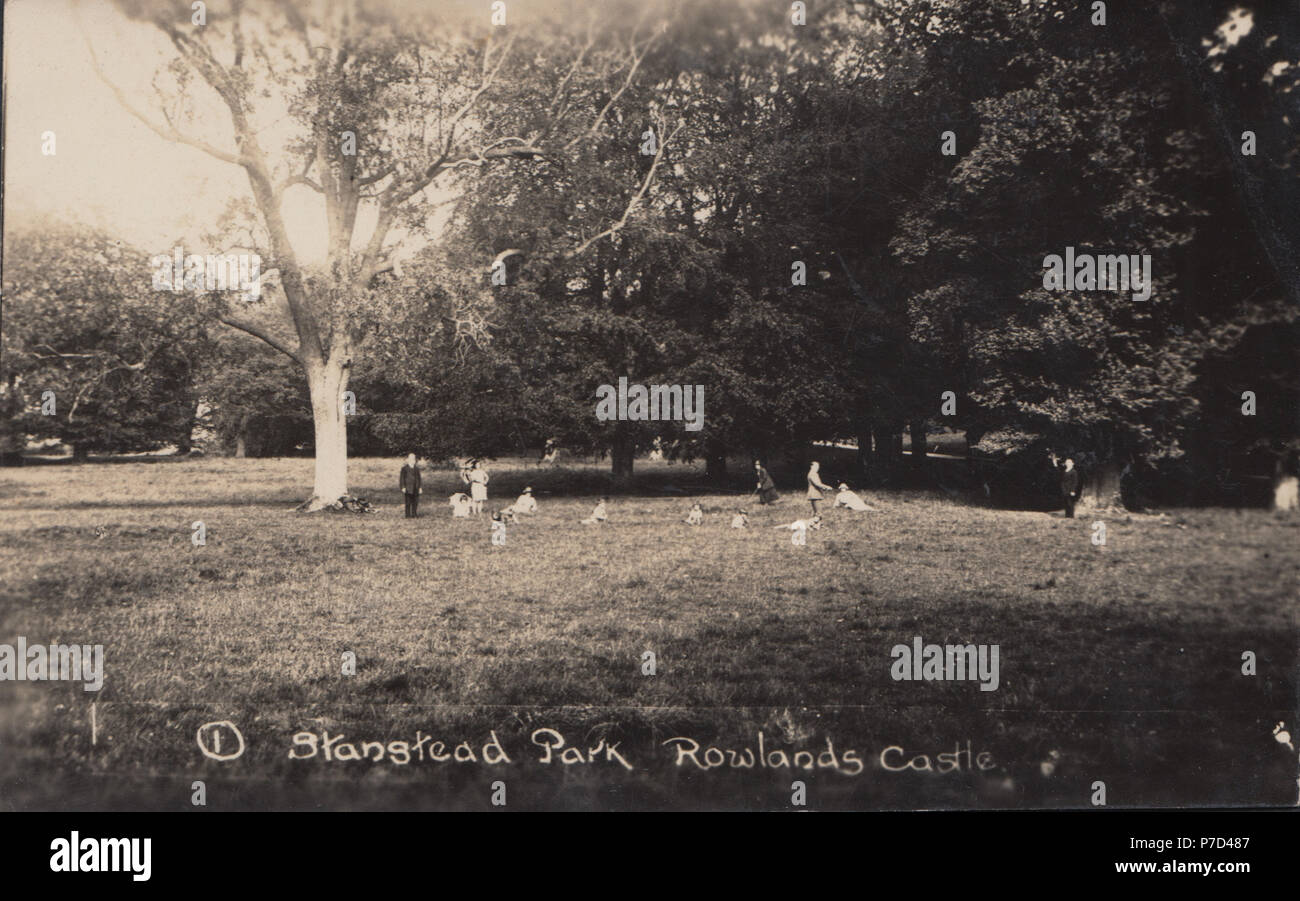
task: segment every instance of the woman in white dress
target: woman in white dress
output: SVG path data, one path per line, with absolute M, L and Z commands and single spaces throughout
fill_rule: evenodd
M 487 485 L 489 481 L 489 475 L 480 462 L 476 459 L 468 475 L 471 491 L 472 512 L 476 515 L 483 513 L 483 505 L 487 498 Z

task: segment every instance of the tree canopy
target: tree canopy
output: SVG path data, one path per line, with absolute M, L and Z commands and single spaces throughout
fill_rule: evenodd
M 1250 449 L 1279 453 L 1300 434 L 1295 347 L 1299 301 L 1297 183 L 1295 19 L 1262 4 L 1112 4 L 1103 25 L 1091 7 L 1063 0 L 976 0 L 811 5 L 805 15 L 755 2 L 512 4 L 504 23 L 486 9 L 435 13 L 416 4 L 242 2 L 191 26 L 188 4 L 118 0 L 131 37 L 165 55 L 148 106 L 92 56 L 122 105 L 163 139 L 192 147 L 244 173 L 210 243 L 259 253 L 265 275 L 257 303 L 211 292 L 185 304 L 142 291 L 141 255 L 101 237 L 11 239 L 6 270 L 6 369 L 25 386 L 44 379 L 72 398 L 64 423 L 23 421 L 82 447 L 147 447 L 173 434 L 203 396 L 220 433 L 246 450 L 251 431 L 280 436 L 259 448 L 309 446 L 317 456 L 316 501 L 346 492 L 347 450 L 483 456 L 537 447 L 548 439 L 611 457 L 614 477 L 630 478 L 634 454 L 659 439 L 719 474 L 727 455 L 806 449 L 810 442 L 856 438 L 870 476 L 888 478 L 906 427 L 917 444 L 936 424 L 964 432 L 976 449 L 994 456 L 1073 454 L 1117 489 L 1118 472 L 1221 471 Z M 674 421 L 602 422 L 593 413 L 597 388 L 623 377 L 642 384 L 704 385 L 706 416 L 698 433 Z M 1120 292 L 1044 279 L 1050 258 L 1068 254 L 1150 262 L 1150 284 Z M 312 259 L 284 211 L 287 197 L 314 202 L 324 254 Z M 51 258 L 64 260 L 57 279 L 42 276 Z

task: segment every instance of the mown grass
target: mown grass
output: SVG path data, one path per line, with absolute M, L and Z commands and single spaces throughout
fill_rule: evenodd
M 614 496 L 607 526 L 582 526 L 604 468 L 577 464 L 560 469 L 504 460 L 491 466 L 494 507 L 530 483 L 539 491 L 540 514 L 510 529 L 506 547 L 490 546 L 487 520 L 452 520 L 444 499 L 459 487 L 453 471 L 427 471 L 421 519 L 403 520 L 394 460 L 353 460 L 353 491 L 378 505 L 374 516 L 292 514 L 310 482 L 311 460 L 215 460 L 31 467 L 0 473 L 0 641 L 103 643 L 106 681 L 97 695 L 65 683 L 0 682 L 0 802 L 8 808 L 189 808 L 192 780 L 206 781 L 210 808 L 487 808 L 493 781 L 505 781 L 513 807 L 789 807 L 792 779 L 807 782 L 810 807 L 1088 806 L 1093 781 L 1106 781 L 1109 805 L 1295 804 L 1297 760 L 1270 732 L 1283 719 L 1295 735 L 1300 521 L 1260 511 L 1180 510 L 1173 517 L 1107 516 L 1107 545 L 1092 545 L 1092 518 L 987 509 L 920 492 L 875 494 L 876 513 L 831 512 L 802 549 L 772 527 L 806 513 L 797 491 L 773 508 L 753 507 L 749 531 L 726 527 L 743 494 L 705 493 L 697 468 L 638 461 L 643 493 Z M 510 765 L 289 760 L 295 732 L 314 729 L 354 740 L 403 740 L 422 733 L 480 748 L 493 731 L 513 759 Z M 983 693 L 976 683 L 894 682 L 889 649 L 919 635 L 927 642 L 999 644 L 1001 686 Z M 722 749 L 754 746 L 760 730 L 769 749 L 856 749 L 865 771 L 697 768 L 662 742 L 683 735 Z M 944 773 L 892 772 L 880 765 L 886 747 L 934 757 L 968 741 L 995 761 L 990 769 Z M 530 736 L 545 726 L 588 749 L 615 742 L 631 764 L 542 764 Z M 237 722 L 249 751 L 229 763 L 204 759 L 194 737 L 200 723 Z M 704 526 L 681 522 L 692 500 L 704 505 Z M 1256 654 L 1258 676 L 1241 675 L 1243 650 Z M 191 545 L 191 523 L 205 522 L 207 546 Z M 341 674 L 342 654 L 356 654 L 356 675 Z M 656 654 L 656 674 L 643 675 L 644 652 Z

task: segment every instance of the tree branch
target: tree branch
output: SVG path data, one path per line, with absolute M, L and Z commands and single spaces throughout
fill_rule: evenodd
M 305 154 L 301 172 L 286 179 L 275 187 L 275 198 L 278 205 L 286 189 L 296 184 L 303 184 L 311 188 L 318 193 L 324 194 L 324 189 L 319 183 L 308 176 L 316 159 L 317 154 L 314 152 Z
M 568 83 L 581 65 L 587 53 L 594 44 L 594 35 L 595 13 L 594 8 L 589 15 L 586 36 L 586 42 L 577 55 L 573 63 L 558 85 L 548 110 L 551 115 L 555 115 Z
M 71 423 L 78 407 L 89 391 L 101 382 L 111 373 L 119 370 L 142 371 L 146 366 L 152 357 L 160 348 L 156 347 L 139 362 L 134 364 L 122 364 L 104 369 L 92 380 L 84 384 L 74 397 L 74 401 L 68 413 L 67 421 Z
M 513 36 L 504 48 L 495 66 L 489 72 L 488 65 L 490 43 L 484 47 L 483 76 L 481 84 L 472 93 L 465 103 L 452 117 L 448 123 L 446 134 L 440 154 L 424 171 L 409 189 L 395 194 L 396 202 L 400 203 L 424 189 L 441 172 L 469 158 L 463 157 L 455 162 L 451 162 L 451 155 L 455 146 L 456 130 L 459 123 L 470 111 L 481 96 L 490 88 L 509 55 L 514 40 Z M 540 155 L 540 151 L 534 151 L 534 155 Z M 395 189 L 396 185 L 390 186 Z
M 358 180 L 358 186 L 364 187 L 376 183 L 391 174 L 395 171 L 395 167 L 391 165 L 385 167 L 378 172 L 369 176 L 364 177 Z
M 221 161 L 240 166 L 247 164 L 248 160 L 241 154 L 227 152 L 199 139 L 185 135 L 169 124 L 162 125 L 154 121 L 140 109 L 134 105 L 122 89 L 108 77 L 104 70 L 88 34 L 83 29 L 83 36 L 90 55 L 92 64 L 98 77 L 113 93 L 120 105 L 129 113 L 163 139 L 196 148 Z
M 49 354 L 34 354 L 37 358 L 48 359 L 52 357 L 65 358 L 74 358 L 91 359 L 99 357 L 99 354 L 89 354 L 61 353 L 48 344 L 38 344 L 33 346 L 33 350 L 43 347 L 48 349 L 51 353 Z
M 564 147 L 566 151 L 582 140 L 595 135 L 609 111 L 629 88 L 642 62 L 659 35 L 657 33 L 650 36 L 643 45 L 640 54 L 637 53 L 635 44 L 631 46 L 632 64 L 622 85 L 602 108 L 586 132 L 575 137 Z
M 610 227 L 585 241 L 575 249 L 566 254 L 566 258 L 572 258 L 581 254 L 593 244 L 601 239 L 612 235 L 625 226 L 631 214 L 647 192 L 652 182 L 665 150 L 669 143 L 684 127 L 684 123 L 680 123 L 660 144 L 647 174 L 639 189 L 630 200 L 619 220 Z
M 324 194 L 324 188 L 317 182 L 306 175 L 294 175 L 280 183 L 276 189 L 276 193 L 277 197 L 281 197 L 286 190 L 296 184 L 300 184 L 305 185 L 320 194 Z
M 260 339 L 268 345 L 286 355 L 298 363 L 302 362 L 300 354 L 272 336 L 260 327 L 228 315 L 218 317 L 220 322 L 230 327 L 237 329 Z

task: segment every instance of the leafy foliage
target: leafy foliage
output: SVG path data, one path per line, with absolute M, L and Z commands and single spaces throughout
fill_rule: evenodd
M 150 450 L 172 442 L 187 447 L 197 405 L 193 374 L 209 344 L 194 304 L 182 295 L 152 291 L 153 269 L 144 253 L 86 227 L 48 224 L 7 234 L 3 347 L 4 380 L 16 427 L 37 437 L 56 438 L 74 447 L 77 452 Z M 53 391 L 55 415 L 42 415 L 42 395 Z

